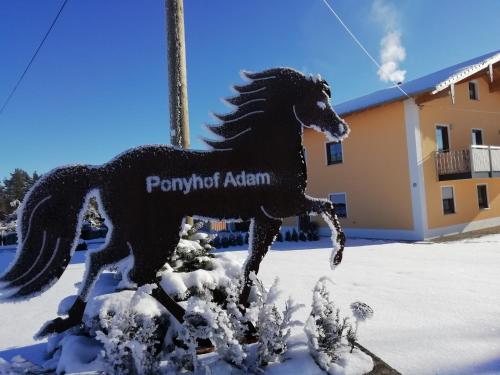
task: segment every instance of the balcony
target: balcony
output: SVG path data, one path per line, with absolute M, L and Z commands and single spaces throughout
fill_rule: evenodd
M 460 179 L 479 178 L 500 177 L 500 146 L 472 145 L 468 149 L 452 150 L 445 152 L 436 152 L 435 157 L 437 175 L 439 181 Z

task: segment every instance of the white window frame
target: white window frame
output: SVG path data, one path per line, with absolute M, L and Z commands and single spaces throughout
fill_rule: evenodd
M 479 91 L 479 84 L 477 80 L 470 80 L 472 81 L 468 81 L 467 90 L 469 100 L 474 101 L 478 101 L 480 100 Z M 471 83 L 474 85 L 475 89 L 476 99 L 472 99 L 470 96 L 469 87 L 469 83 Z
M 341 164 L 344 164 L 345 160 L 345 154 L 343 148 L 343 142 L 341 141 L 337 142 L 341 145 L 342 158 L 342 162 L 338 163 L 329 164 L 328 161 L 328 155 L 327 144 L 332 143 L 332 141 L 325 141 L 324 144 L 324 151 L 325 161 L 325 165 L 329 167 Z
M 457 214 L 458 211 L 457 206 L 457 201 L 454 186 L 452 185 L 444 185 L 440 186 L 441 203 L 442 207 L 442 213 L 444 216 Z M 445 213 L 444 210 L 443 188 L 447 188 L 445 187 L 450 187 L 452 188 L 453 196 L 454 208 L 454 212 L 452 213 Z M 476 196 L 477 194 L 477 189 L 476 191 Z
M 475 194 L 476 192 L 476 198 L 477 206 L 480 211 L 485 210 L 489 210 L 491 207 L 489 199 L 488 183 L 479 183 L 477 184 L 476 185 L 476 189 Z M 477 192 L 478 194 L 478 186 L 485 186 L 486 190 L 486 198 L 488 206 L 488 207 L 483 208 L 479 207 L 479 198 Z
M 453 149 L 452 148 L 451 137 L 451 124 L 441 123 L 436 123 L 434 129 L 434 135 L 435 145 L 436 151 L 439 151 L 438 146 L 437 139 L 436 135 L 437 127 L 445 127 L 447 128 L 448 136 L 449 150 Z
M 340 217 L 339 215 L 339 219 L 346 219 L 349 217 L 348 210 L 348 197 L 347 192 L 332 192 L 334 193 L 329 193 L 328 198 L 333 204 L 332 198 L 331 200 L 332 195 L 343 195 L 345 196 L 346 216 L 344 217 Z
M 481 133 L 482 140 L 484 145 L 486 144 L 484 136 L 484 130 L 481 128 L 472 128 L 471 131 L 471 144 L 474 145 L 474 130 L 479 130 Z

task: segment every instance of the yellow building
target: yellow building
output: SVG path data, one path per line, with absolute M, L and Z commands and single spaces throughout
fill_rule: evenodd
M 337 205 L 347 235 L 353 237 L 417 240 L 500 225 L 500 50 L 396 86 L 335 106 L 339 114 L 347 121 L 351 128 L 350 137 L 342 144 L 328 142 L 323 135 L 307 129 L 304 134 L 308 172 L 308 194 L 315 197 L 328 197 Z M 287 219 L 285 226 L 298 227 L 300 219 Z M 321 223 L 321 232 L 327 233 L 328 229 Z

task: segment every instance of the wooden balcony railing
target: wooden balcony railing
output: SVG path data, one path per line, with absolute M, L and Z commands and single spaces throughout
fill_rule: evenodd
M 437 175 L 439 180 L 445 180 L 471 178 L 500 177 L 500 147 L 496 146 L 476 145 L 471 145 L 468 149 L 452 150 L 445 152 L 436 152 L 435 157 Z
M 441 175 L 457 174 L 466 173 L 470 172 L 470 149 L 465 149 L 463 150 L 456 150 L 445 152 L 436 152 L 436 167 L 438 176 Z

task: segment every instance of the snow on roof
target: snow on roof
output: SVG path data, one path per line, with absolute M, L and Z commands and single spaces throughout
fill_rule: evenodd
M 409 96 L 413 96 L 430 91 L 434 94 L 443 90 L 455 83 L 499 61 L 500 61 L 500 50 L 498 50 L 452 66 L 402 84 L 400 86 Z M 396 85 L 389 88 L 380 90 L 364 96 L 344 102 L 335 106 L 336 111 L 341 116 L 373 107 L 379 105 L 399 100 L 406 97 L 403 93 Z

